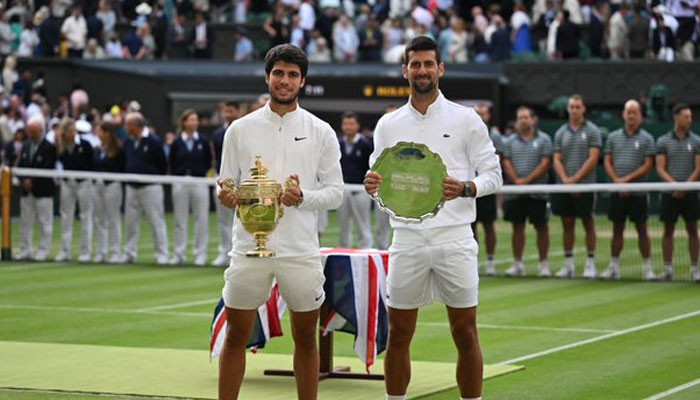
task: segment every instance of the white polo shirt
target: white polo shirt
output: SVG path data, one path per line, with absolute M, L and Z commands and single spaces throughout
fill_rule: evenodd
M 276 257 L 293 257 L 319 254 L 316 210 L 335 209 L 341 205 L 343 194 L 343 180 L 340 162 L 340 147 L 334 131 L 330 125 L 298 106 L 295 110 L 281 117 L 271 110 L 269 104 L 233 122 L 226 131 L 222 151 L 221 178 L 233 178 L 237 184 L 252 176 L 250 170 L 253 166 L 257 155 L 261 156 L 264 166 L 268 169 L 267 177 L 283 184 L 291 174 L 298 174 L 303 195 L 303 200 L 299 207 L 284 207 L 284 214 L 277 227 L 268 238 L 267 247 L 276 253 Z M 237 215 L 234 219 L 232 255 L 241 255 L 255 247 L 253 236 L 245 230 Z
M 424 116 L 412 106 L 410 101 L 398 109 L 381 117 L 374 131 L 374 151 L 369 159 L 372 167 L 385 148 L 391 147 L 401 141 L 421 143 L 427 145 L 430 150 L 439 154 L 446 166 L 448 175 L 461 181 L 473 181 L 477 189 L 477 198 L 494 193 L 502 184 L 501 167 L 486 126 L 473 108 L 468 108 L 447 100 L 440 92 L 435 102 L 429 106 Z M 392 228 L 417 229 L 426 229 L 470 224 L 476 219 L 476 203 L 473 197 L 466 198 L 460 197 L 453 200 L 447 201 L 437 215 L 420 223 L 403 223 L 391 219 Z

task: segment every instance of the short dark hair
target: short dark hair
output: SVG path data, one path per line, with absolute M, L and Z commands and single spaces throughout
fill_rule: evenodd
M 345 111 L 342 115 L 341 121 L 347 118 L 354 118 L 359 125 L 360 121 L 358 113 L 353 111 Z
M 585 104 L 583 97 L 579 94 L 573 94 L 569 97 L 569 101 L 570 100 L 580 101 L 581 103 Z
M 229 100 L 224 102 L 224 106 L 231 107 L 238 109 L 240 109 L 240 102 L 239 102 L 235 100 Z
M 265 67 L 266 74 L 270 74 L 275 64 L 280 61 L 297 65 L 300 69 L 302 78 L 305 78 L 308 70 L 308 60 L 306 54 L 299 48 L 290 44 L 281 44 L 274 47 L 268 51 L 265 57 L 266 66 Z
M 530 117 L 535 118 L 536 116 L 536 114 L 532 108 L 528 106 L 523 106 L 520 106 L 517 108 L 516 115 L 521 111 L 528 111 L 530 115 Z
M 409 56 L 409 52 L 422 51 L 434 51 L 438 65 L 441 61 L 440 58 L 440 54 L 438 44 L 432 39 L 426 36 L 418 36 L 414 38 L 406 45 L 403 58 L 403 64 L 408 66 Z
M 676 104 L 675 104 L 672 110 L 674 116 L 678 115 L 683 111 L 686 109 L 689 109 L 690 111 L 690 106 L 686 103 L 678 103 Z

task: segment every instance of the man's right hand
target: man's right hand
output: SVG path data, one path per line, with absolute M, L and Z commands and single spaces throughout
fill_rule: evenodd
M 364 182 L 365 190 L 370 196 L 374 196 L 376 193 L 380 184 L 382 183 L 382 179 L 381 175 L 375 172 L 370 171 L 365 175 Z
M 24 178 L 21 183 L 22 187 L 27 193 L 31 192 L 32 185 L 31 180 L 30 178 Z
M 687 192 L 685 191 L 674 191 L 672 194 L 672 198 L 678 199 L 682 199 L 686 197 L 687 196 Z
M 224 185 L 224 179 L 219 179 L 217 182 L 221 190 L 219 191 L 218 198 L 221 203 L 225 206 L 231 209 L 235 209 L 238 203 L 238 199 L 236 193 Z

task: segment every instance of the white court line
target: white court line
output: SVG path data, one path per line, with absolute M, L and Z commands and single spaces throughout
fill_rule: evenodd
M 213 311 L 210 313 L 201 312 L 197 313 L 193 312 L 179 312 L 157 311 L 153 311 L 133 309 L 120 309 L 100 308 L 78 307 L 45 306 L 27 305 L 16 305 L 0 304 L 0 309 L 14 309 L 23 310 L 46 311 L 69 312 L 101 313 L 110 314 L 138 314 L 157 315 L 174 316 L 197 317 L 213 317 Z
M 174 397 L 168 397 L 148 395 L 139 395 L 112 393 L 86 392 L 63 390 L 37 389 L 22 388 L 0 388 L 0 392 L 36 393 L 43 394 L 68 394 L 80 396 L 100 397 L 111 398 L 117 397 L 122 398 L 146 399 L 161 400 L 199 400 L 202 398 Z
M 0 272 L 10 272 L 14 271 L 35 269 L 44 268 L 48 268 L 53 266 L 65 264 L 61 262 L 33 262 L 29 263 L 16 265 L 6 267 L 0 266 Z
M 171 304 L 144 308 L 139 309 L 135 310 L 140 312 L 165 310 L 181 308 L 197 305 L 207 304 L 211 304 L 216 305 L 220 299 L 208 299 L 189 302 Z
M 664 398 L 695 386 L 700 385 L 700 378 L 682 385 L 680 385 L 665 391 L 643 399 L 644 400 L 656 400 Z
M 499 362 L 499 365 L 512 364 L 532 359 L 570 349 L 620 336 L 651 328 L 670 323 L 698 316 L 700 315 L 700 310 L 696 310 L 696 311 L 660 320 L 607 334 L 557 347 L 523 356 Z
M 482 324 L 478 324 L 478 328 L 491 329 L 514 330 L 546 331 L 563 332 L 593 333 L 609 333 L 618 332 L 615 330 L 604 329 L 582 328 L 552 327 L 544 326 L 534 326 L 512 325 Z M 418 326 L 432 326 L 449 327 L 449 322 L 418 322 Z

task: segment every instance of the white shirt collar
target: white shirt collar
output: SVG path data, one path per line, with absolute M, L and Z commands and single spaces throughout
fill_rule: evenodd
M 266 118 L 275 123 L 281 123 L 285 122 L 290 121 L 300 114 L 301 107 L 297 104 L 295 109 L 286 113 L 282 117 L 278 114 L 273 111 L 270 106 L 270 102 L 269 100 L 263 108 L 263 112 Z
M 181 135 L 181 139 L 186 142 L 187 141 L 189 137 L 188 136 L 185 132 L 182 132 Z M 197 131 L 195 131 L 192 137 L 195 141 L 199 140 L 199 136 Z
M 353 145 L 360 141 L 361 139 L 362 134 L 361 132 L 357 132 L 354 137 L 351 144 Z M 347 137 L 344 133 L 343 135 L 343 141 L 347 144 L 348 144 Z
M 421 119 L 430 118 L 438 113 L 441 108 L 442 104 L 446 101 L 444 96 L 440 90 L 438 90 L 438 95 L 434 102 L 428 106 L 427 110 L 425 114 L 420 113 L 417 109 L 415 109 L 411 101 L 411 97 L 409 97 L 408 104 L 409 108 L 412 112 L 413 115 Z

